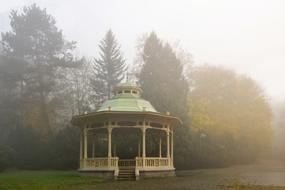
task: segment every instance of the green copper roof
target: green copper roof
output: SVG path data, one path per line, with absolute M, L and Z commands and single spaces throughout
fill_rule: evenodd
M 133 87 L 138 88 L 138 86 L 133 83 L 129 82 L 124 82 L 126 83 L 121 83 L 116 86 L 115 88 L 118 87 Z
M 128 83 L 124 83 L 126 84 L 121 84 L 117 86 L 113 89 L 114 94 L 113 98 L 110 99 L 104 102 L 100 108 L 97 111 L 75 116 L 72 117 L 72 124 L 79 126 L 83 126 L 87 123 L 98 122 L 103 122 L 108 121 L 112 117 L 131 118 L 153 120 L 164 123 L 167 122 L 173 126 L 180 126 L 182 123 L 180 119 L 176 117 L 170 116 L 170 115 L 157 112 L 151 103 L 139 97 L 141 96 L 142 90 L 139 86 Z
M 142 111 L 157 112 L 153 106 L 147 101 L 138 97 L 131 96 L 119 95 L 112 99 L 105 101 L 102 105 L 98 111 L 98 112 L 103 111 Z
M 131 84 L 121 84 L 116 87 L 119 91 L 123 91 L 121 94 L 116 93 L 116 89 L 115 91 L 115 95 L 112 99 L 105 101 L 102 105 L 97 111 L 97 112 L 104 111 L 130 111 L 139 112 L 137 111 L 157 112 L 153 106 L 147 101 L 139 97 L 140 93 L 139 95 L 140 92 L 136 94 L 132 94 L 132 90 L 137 91 L 140 89 L 138 86 Z M 125 93 L 124 94 L 124 89 L 130 91 L 129 93 Z

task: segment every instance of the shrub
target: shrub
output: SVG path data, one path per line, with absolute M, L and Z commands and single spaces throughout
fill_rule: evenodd
M 14 158 L 14 152 L 12 148 L 8 146 L 2 145 L 0 145 L 0 171 L 2 171 L 6 169 L 12 165 Z

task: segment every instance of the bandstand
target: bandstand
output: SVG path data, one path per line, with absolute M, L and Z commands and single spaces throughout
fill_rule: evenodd
M 133 84 L 125 83 L 114 87 L 113 92 L 114 94 L 112 98 L 104 102 L 100 108 L 95 112 L 74 116 L 72 119 L 72 124 L 78 126 L 81 132 L 80 137 L 80 166 L 78 170 L 80 173 L 118 179 L 136 179 L 157 176 L 171 176 L 175 175 L 175 169 L 173 163 L 173 132 L 174 128 L 181 125 L 181 121 L 179 118 L 172 116 L 168 113 L 164 114 L 156 111 L 154 107 L 147 101 L 140 97 L 142 92 L 141 88 Z M 128 139 L 132 137 L 134 132 L 137 138 L 131 142 L 130 146 L 123 147 L 121 142 L 128 142 Z M 121 144 L 119 149 L 119 144 L 113 136 L 119 135 Z M 158 134 L 158 135 L 148 139 L 147 135 Z M 130 151 L 127 158 L 121 152 L 127 152 Z

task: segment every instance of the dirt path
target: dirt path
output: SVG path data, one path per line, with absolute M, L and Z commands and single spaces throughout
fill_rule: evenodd
M 260 185 L 267 186 L 271 185 L 278 186 L 285 186 L 285 163 L 275 162 L 264 162 L 259 164 L 251 165 L 244 165 L 228 167 L 229 168 L 213 169 L 198 170 L 188 171 L 178 171 L 177 174 L 179 176 L 191 176 L 199 177 L 203 178 L 203 176 L 211 176 L 217 179 L 218 183 L 236 182 L 246 184 Z
M 107 182 L 101 183 L 94 186 L 86 187 L 82 189 L 111 190 L 178 190 L 213 190 L 221 188 L 217 185 L 238 183 L 258 185 L 264 185 L 285 186 L 285 164 L 277 164 L 273 165 L 269 164 L 258 164 L 254 165 L 247 165 L 228 167 L 230 168 L 195 170 L 177 171 L 177 177 L 171 178 L 163 178 L 142 180 L 138 181 L 134 181 L 118 182 L 119 181 Z

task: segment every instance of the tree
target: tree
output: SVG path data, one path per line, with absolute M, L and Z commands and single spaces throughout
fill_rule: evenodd
M 58 169 L 77 169 L 78 167 L 79 143 L 78 139 L 80 138 L 80 132 L 78 128 L 74 126 L 73 127 L 67 126 L 66 127 L 62 129 L 55 135 L 51 138 L 49 142 L 50 150 L 50 164 L 51 168 Z
M 0 172 L 6 169 L 12 165 L 13 165 L 14 153 L 14 152 L 10 147 L 3 145 L 0 144 Z
M 23 116 L 22 98 L 23 84 L 22 82 L 24 73 L 26 72 L 27 66 L 27 62 L 21 59 L 7 56 L 3 55 L 0 55 L 0 114 L 0 144 L 5 141 L 10 130 L 16 127 L 22 126 Z
M 91 111 L 93 107 L 91 107 L 94 102 L 92 98 L 92 88 L 90 84 L 90 79 L 92 75 L 92 65 L 90 61 L 83 58 L 77 61 L 76 67 L 62 69 L 60 73 L 64 76 L 57 83 L 55 87 L 55 91 L 52 95 L 57 99 L 57 104 L 63 104 L 62 109 L 58 109 L 58 118 L 66 118 L 66 123 L 62 126 L 70 124 L 70 119 L 72 115 L 84 114 L 87 111 Z
M 273 120 L 274 136 L 275 138 L 273 144 L 273 153 L 276 158 L 279 158 L 285 160 L 285 126 L 285 102 L 283 101 L 276 101 L 278 102 L 274 102 L 272 106 L 273 112 Z
M 165 112 L 169 112 L 174 115 L 184 117 L 187 112 L 187 107 L 186 103 L 187 101 L 188 85 L 186 80 L 183 74 L 183 67 L 172 49 L 169 44 L 164 44 L 157 36 L 153 31 L 146 40 L 144 46 L 142 54 L 144 63 L 142 67 L 141 72 L 139 76 L 139 82 L 143 90 L 143 97 L 149 100 L 154 106 L 158 111 Z
M 43 139 L 39 131 L 31 127 L 19 127 L 15 128 L 10 132 L 9 137 L 6 144 L 13 150 L 14 156 L 14 164 L 13 166 L 20 169 L 38 169 L 47 168 L 48 164 L 50 161 L 50 153 L 47 145 L 48 145 L 47 141 L 43 140 Z
M 2 34 L 2 40 L 3 50 L 5 55 L 22 58 L 29 61 L 28 71 L 25 75 L 22 82 L 24 91 L 25 102 L 30 102 L 26 106 L 29 111 L 29 115 L 24 118 L 31 118 L 26 125 L 42 125 L 44 132 L 51 132 L 51 120 L 50 115 L 52 109 L 49 105 L 50 99 L 50 93 L 53 89 L 57 75 L 57 68 L 73 61 L 72 51 L 74 48 L 74 42 L 68 42 L 64 40 L 62 33 L 56 26 L 56 22 L 54 18 L 46 12 L 46 9 L 42 9 L 34 4 L 28 7 L 24 7 L 23 12 L 19 13 L 14 10 L 10 12 L 11 26 L 11 31 Z M 40 119 L 40 121 L 35 122 L 33 121 Z
M 110 29 L 101 41 L 99 45 L 100 53 L 100 57 L 97 59 L 95 59 L 94 66 L 94 76 L 91 80 L 92 85 L 95 93 L 95 97 L 98 101 L 98 103 L 102 103 L 106 99 L 111 97 L 112 89 L 116 85 L 121 82 L 124 77 L 124 74 L 126 70 L 125 60 L 120 50 L 120 47 L 112 31 Z
M 204 162 L 215 160 L 214 165 L 240 163 L 251 162 L 259 156 L 264 151 L 268 151 L 271 145 L 271 108 L 261 88 L 251 79 L 241 75 L 237 75 L 235 72 L 217 67 L 204 66 L 195 68 L 190 78 L 193 82 L 192 90 L 189 96 L 190 106 L 189 116 L 191 120 L 192 131 L 202 143 L 204 149 L 198 148 L 204 152 L 209 152 L 213 150 L 218 154 L 213 153 L 210 157 L 206 156 L 202 158 Z M 200 139 L 202 134 L 207 138 Z M 199 156 L 201 152 L 197 154 L 191 154 Z M 200 161 L 201 158 L 195 158 Z M 195 147 L 201 147 L 199 145 Z
M 139 82 L 143 90 L 143 97 L 151 102 L 157 110 L 164 113 L 168 112 L 172 115 L 179 117 L 183 120 L 183 127 L 177 128 L 174 137 L 175 145 L 174 143 L 175 165 L 181 168 L 186 168 L 185 159 L 189 159 L 188 151 L 190 146 L 189 131 L 188 132 L 189 119 L 187 115 L 188 105 L 187 106 L 188 84 L 183 73 L 183 66 L 170 46 L 170 45 L 161 41 L 153 31 L 145 41 L 142 54 L 143 59 L 143 63 L 139 77 Z

